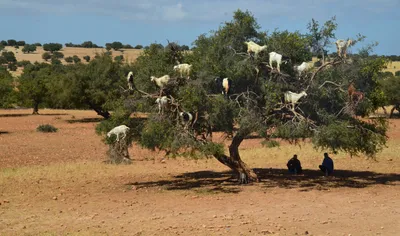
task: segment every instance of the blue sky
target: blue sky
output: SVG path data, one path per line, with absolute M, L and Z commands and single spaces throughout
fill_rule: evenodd
M 24 40 L 28 43 L 38 42 L 81 43 L 88 40 L 102 46 L 107 42 L 117 41 L 134 46 L 138 44 L 147 45 L 154 42 L 166 44 L 166 39 L 189 45 L 201 34 L 218 28 L 221 22 L 232 20 L 232 13 L 237 9 L 248 10 L 253 13 L 263 30 L 272 31 L 276 28 L 283 30 L 306 32 L 306 25 L 313 18 L 322 23 L 336 15 L 339 27 L 336 33 L 337 38 L 355 37 L 359 32 L 367 37 L 363 44 L 379 41 L 379 45 L 375 49 L 374 53 L 389 55 L 400 55 L 400 46 L 398 42 L 400 38 L 400 0 L 274 0 L 180 0 L 122 0 L 116 1 L 100 0 L 0 0 L 1 39 L 9 39 Z

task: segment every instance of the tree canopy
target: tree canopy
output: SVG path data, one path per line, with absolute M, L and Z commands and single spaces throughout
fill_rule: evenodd
M 213 157 L 237 172 L 241 183 L 257 179 L 257 175 L 240 159 L 239 146 L 248 135 L 256 134 L 268 141 L 283 139 L 295 143 L 307 138 L 311 140 L 316 149 L 347 152 L 353 155 L 365 154 L 372 157 L 385 146 L 387 125 L 385 119 L 367 120 L 357 119 L 357 115 L 367 115 L 381 105 L 377 96 L 381 91 L 376 79 L 379 71 L 384 67 L 386 62 L 380 58 L 374 59 L 355 55 L 350 58 L 333 57 L 299 78 L 292 66 L 311 59 L 312 47 L 317 47 L 319 52 L 325 51 L 329 39 L 333 38 L 336 25 L 334 18 L 324 24 L 324 28 L 319 28 L 319 23 L 312 20 L 309 35 L 302 35 L 298 32 L 280 31 L 276 30 L 270 34 L 261 30 L 255 18 L 249 11 L 236 10 L 232 21 L 226 22 L 216 30 L 198 37 L 191 52 L 186 53 L 172 43 L 164 47 L 153 44 L 146 48 L 133 66 L 135 91 L 115 91 L 115 96 L 121 98 L 110 104 L 110 109 L 116 111 L 110 119 L 101 123 L 97 129 L 99 133 L 105 133 L 115 126 L 125 123 L 134 130 L 129 141 L 137 142 L 145 148 L 163 150 L 170 155 L 186 155 L 194 157 Z M 161 92 L 150 80 L 150 76 L 160 77 L 167 74 L 172 77 L 171 82 L 162 90 L 162 94 L 170 98 L 170 109 L 159 115 L 154 102 Z M 268 53 L 273 51 L 282 54 L 290 58 L 290 62 L 281 66 L 281 73 L 268 65 Z M 177 77 L 172 68 L 178 63 L 191 63 L 194 73 L 189 80 Z M 227 100 L 216 87 L 215 77 L 229 78 L 233 81 L 230 94 Z M 300 100 L 294 109 L 282 100 L 286 91 L 298 93 L 305 91 L 308 95 Z M 224 145 L 212 140 L 212 132 L 220 131 L 233 136 L 226 155 Z M 251 40 L 268 48 L 256 58 L 246 53 L 247 48 L 245 42 Z M 194 118 L 189 128 L 184 128 L 178 114 L 183 111 L 192 113 Z M 363 91 L 363 97 L 356 99 L 346 89 L 353 83 L 356 91 Z M 141 111 L 149 113 L 147 119 L 139 119 L 131 116 Z M 360 42 L 364 37 L 357 37 L 356 42 Z M 100 77 L 107 73 L 96 75 Z

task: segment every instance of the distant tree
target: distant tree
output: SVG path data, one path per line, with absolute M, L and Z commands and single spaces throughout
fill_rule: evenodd
M 70 55 L 69 57 L 65 57 L 64 60 L 69 63 L 72 63 L 73 61 L 73 59 Z
M 23 61 L 18 61 L 17 64 L 18 67 L 24 67 L 30 64 L 31 64 L 31 62 L 27 60 L 21 60 Z
M 18 41 L 15 43 L 19 46 L 24 46 L 26 44 L 25 41 Z
M 14 46 L 15 49 L 19 49 L 19 46 L 17 45 Z
M 52 55 L 53 58 L 55 58 L 59 59 L 64 58 L 64 54 L 60 52 L 56 51 L 54 51 Z
M 42 46 L 42 44 L 38 42 L 33 44 L 36 46 Z
M 1 55 L 6 59 L 7 63 L 16 63 L 17 61 L 14 53 L 10 51 L 3 51 Z
M 17 64 L 15 63 L 9 63 L 8 65 L 8 69 L 11 71 L 16 71 L 17 69 Z
M 390 112 L 390 116 L 388 117 L 392 118 L 394 111 L 397 110 L 400 114 L 400 77 L 398 76 L 392 76 L 394 75 L 387 77 L 383 80 L 380 81 L 381 86 L 382 85 L 385 96 L 386 94 L 387 100 L 387 104 L 385 105 L 391 105 L 393 106 Z
M 123 49 L 123 44 L 120 42 L 116 41 L 112 43 L 111 44 L 111 48 L 117 51 L 121 49 L 122 47 Z
M 8 41 L 7 39 L 7 46 L 16 46 L 17 45 L 17 41 L 13 39 L 9 39 Z
M 133 48 L 138 49 L 143 49 L 143 46 L 141 45 L 137 45 Z
M 104 46 L 106 46 L 106 50 L 109 51 L 113 48 L 112 47 L 110 43 L 108 43 Z
M 46 51 L 48 51 L 52 53 L 56 51 L 58 51 L 62 49 L 62 44 L 56 43 L 48 43 L 43 45 L 43 49 Z
M 122 62 L 124 58 L 123 55 L 118 55 L 120 56 L 116 56 L 115 55 L 114 60 L 118 62 Z
M 61 60 L 57 59 L 59 58 L 53 57 L 51 59 L 51 64 L 54 65 L 61 65 L 62 64 Z
M 48 52 L 46 52 L 42 54 L 42 60 L 43 58 L 46 62 L 47 61 L 52 58 L 52 55 Z
M 64 103 L 73 104 L 74 108 L 85 109 L 89 108 L 96 111 L 98 115 L 100 115 L 107 119 L 111 116 L 109 108 L 111 104 L 120 102 L 121 97 L 119 87 L 125 85 L 124 75 L 121 72 L 121 64 L 113 61 L 112 57 L 103 53 L 98 55 L 87 64 L 80 63 L 70 66 L 67 73 L 65 73 L 62 84 L 62 90 L 66 94 L 63 98 Z
M 186 50 L 186 51 L 190 50 L 189 46 L 185 45 L 182 45 L 181 48 L 181 50 Z
M 1 51 L 6 47 L 4 45 L 0 44 L 0 51 Z
M 7 60 L 4 56 L 0 56 L 0 66 L 4 64 L 7 64 L 8 63 Z
M 400 76 L 400 71 L 396 71 L 395 74 L 395 76 Z
M 37 47 L 36 45 L 32 44 L 25 44 L 23 49 L 22 50 L 23 53 L 28 53 L 36 51 Z
M 71 58 L 73 58 L 74 63 L 78 63 L 82 61 L 81 60 L 77 55 L 75 55 Z
M 70 42 L 71 43 L 65 43 L 65 47 L 73 47 L 74 45 L 74 44 Z
M 82 58 L 87 62 L 89 62 L 91 58 L 89 57 L 91 56 L 87 55 Z
M 122 46 L 124 47 L 122 48 L 127 49 L 133 49 L 133 47 L 129 44 L 127 44 Z
M 7 41 L 3 40 L 1 42 L 0 40 L 0 45 L 7 46 L 8 46 Z
M 11 96 L 13 92 L 13 87 L 12 82 L 13 84 L 13 78 L 12 76 L 7 70 L 0 68 L 0 108 L 8 108 L 9 106 L 12 102 Z
M 25 105 L 33 107 L 33 114 L 38 114 L 39 105 L 44 102 L 48 99 L 48 89 L 47 85 L 48 81 L 52 79 L 51 70 L 52 66 L 46 63 L 37 63 L 26 66 L 22 72 L 24 73 L 20 76 L 18 85 L 19 91 L 19 95 L 20 99 Z
M 325 61 L 325 57 L 326 53 L 325 48 L 332 43 L 331 40 L 335 38 L 335 31 L 337 28 L 336 17 L 332 17 L 331 19 L 325 22 L 323 26 L 320 27 L 320 26 L 319 22 L 314 19 L 313 18 L 307 27 L 309 31 L 310 48 L 314 55 L 320 55 L 322 59 L 323 63 Z

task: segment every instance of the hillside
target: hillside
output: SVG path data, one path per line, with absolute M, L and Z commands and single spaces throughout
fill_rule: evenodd
M 83 57 L 88 55 L 92 58 L 98 53 L 106 52 L 105 48 L 88 48 L 66 47 L 59 51 L 64 54 L 64 58 L 67 57 L 77 55 L 84 63 Z M 37 47 L 37 51 L 33 53 L 26 54 L 22 53 L 21 49 L 16 49 L 13 47 L 8 46 L 4 48 L 8 51 L 13 51 L 18 61 L 27 60 L 33 62 L 37 61 L 40 62 L 46 62 L 42 58 L 42 54 L 45 52 L 42 47 Z M 140 55 L 143 50 L 141 49 L 123 49 L 123 52 L 119 51 L 111 50 L 113 57 L 117 56 L 122 55 L 124 56 L 124 60 L 128 62 L 134 62 Z M 400 71 L 400 61 L 395 61 L 390 63 L 384 71 L 388 71 L 394 74 L 396 71 Z M 22 72 L 22 68 L 18 68 L 17 72 L 12 72 L 13 75 L 16 76 L 20 75 Z M 313 57 L 312 62 L 316 62 L 318 59 L 315 57 Z M 60 60 L 64 64 L 69 64 L 63 59 Z

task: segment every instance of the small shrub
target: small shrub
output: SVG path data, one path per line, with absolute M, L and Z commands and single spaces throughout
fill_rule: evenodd
M 47 125 L 39 125 L 36 129 L 37 132 L 43 132 L 47 133 L 52 132 L 57 132 L 58 129 L 53 126 L 49 124 L 45 124 Z
M 12 63 L 8 64 L 8 69 L 11 71 L 16 71 L 17 70 L 17 66 L 16 63 Z
M 18 67 L 24 67 L 30 64 L 31 64 L 31 62 L 27 60 L 21 60 L 23 61 L 18 61 L 17 64 Z
M 73 55 L 72 60 L 73 58 L 74 63 L 78 63 L 82 61 L 81 60 L 77 55 Z
M 395 74 L 395 76 L 400 76 L 400 71 L 396 71 Z
M 50 53 L 46 52 L 42 54 L 42 58 L 46 61 L 47 61 L 52 57 Z
M 52 57 L 59 59 L 64 58 L 64 54 L 60 52 L 56 51 L 54 52 L 53 53 Z
M 89 62 L 91 58 L 89 57 L 91 56 L 87 55 L 82 58 L 87 62 Z
M 65 61 L 69 63 L 72 63 L 73 62 L 73 58 L 70 56 L 63 59 L 65 60 Z
M 118 55 L 120 56 L 116 56 L 115 55 L 114 60 L 118 62 L 122 62 L 123 60 L 123 55 Z

